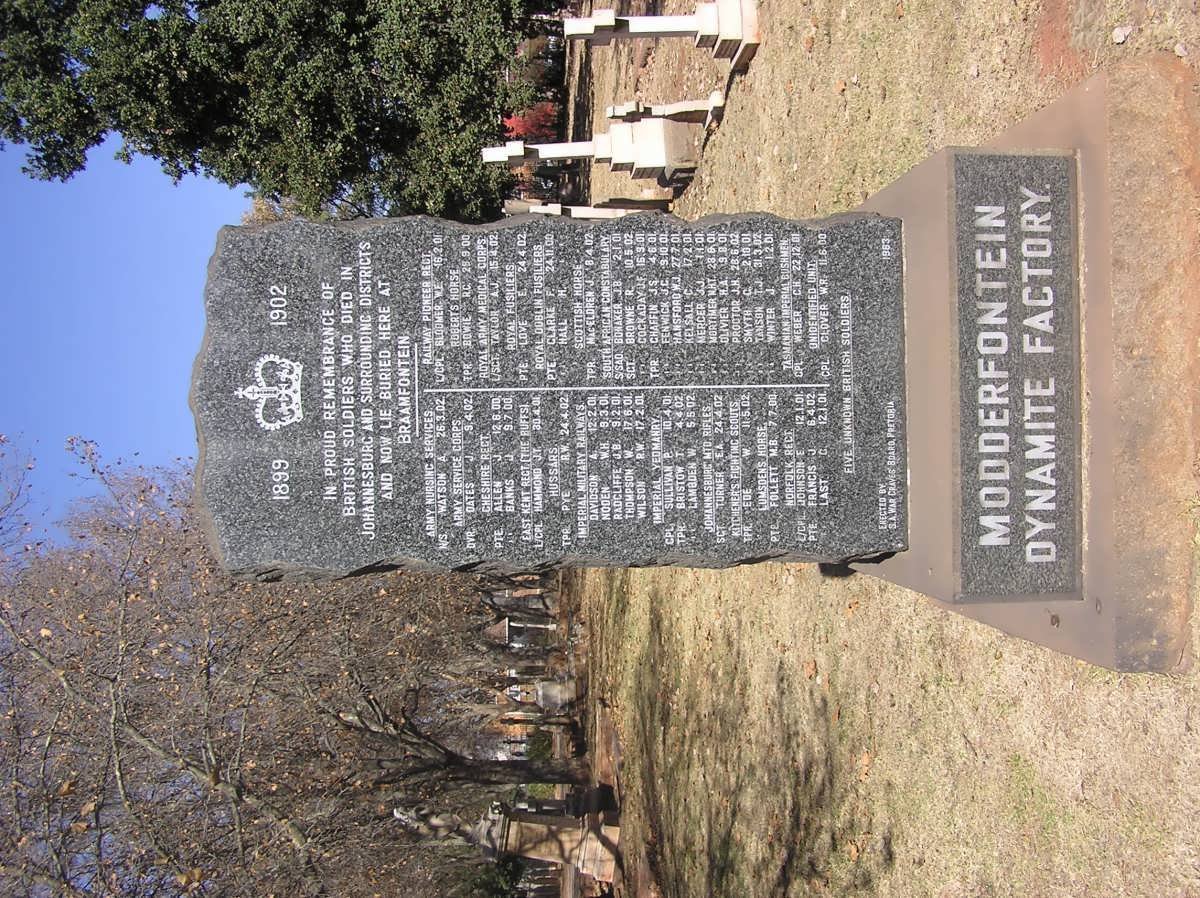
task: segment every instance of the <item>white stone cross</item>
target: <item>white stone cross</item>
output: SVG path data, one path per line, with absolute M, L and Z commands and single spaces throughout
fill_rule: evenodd
M 528 161 L 545 161 L 593 158 L 596 149 L 594 141 L 583 141 L 541 144 L 526 144 L 523 140 L 507 141 L 504 145 L 483 148 L 482 157 L 484 162 L 493 163 L 503 163 L 518 167 Z
M 522 141 L 509 141 L 502 145 L 484 148 L 482 152 L 483 161 L 519 167 L 527 162 L 541 162 L 566 159 L 593 159 L 600 162 L 607 162 L 614 171 L 629 171 L 634 178 L 673 178 L 694 170 L 698 163 L 697 141 L 700 127 L 691 123 L 661 118 L 641 118 L 632 122 L 614 122 L 607 133 L 594 135 L 593 140 L 546 144 L 527 144 Z
M 607 118 L 629 122 L 644 118 L 661 118 L 675 121 L 694 122 L 703 122 L 706 128 L 715 122 L 719 122 L 723 113 L 725 100 L 721 91 L 714 91 L 704 100 L 685 100 L 663 104 L 650 104 L 635 100 L 607 107 L 606 114 Z
M 613 219 L 642 210 L 630 208 L 593 206 L 566 205 L 558 203 L 537 203 L 524 200 L 510 199 L 504 201 L 504 211 L 506 215 L 537 214 L 586 219 Z
M 761 40 L 756 0 L 715 0 L 698 3 L 696 14 L 663 16 L 619 16 L 611 9 L 597 10 L 589 17 L 569 17 L 564 19 L 564 38 L 584 40 L 593 45 L 605 46 L 615 39 L 684 37 L 693 40 L 696 46 L 710 49 L 715 57 L 731 60 L 733 71 L 740 72 L 747 68 Z

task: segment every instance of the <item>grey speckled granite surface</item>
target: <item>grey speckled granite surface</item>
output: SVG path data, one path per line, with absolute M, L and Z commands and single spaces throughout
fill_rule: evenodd
M 959 553 L 963 599 L 1000 595 L 1073 593 L 1080 588 L 1080 382 L 1074 157 L 1061 155 L 1005 155 L 962 153 L 954 158 L 958 288 L 961 513 Z
M 908 542 L 900 221 L 867 215 L 799 223 L 753 214 L 686 223 L 668 216 L 639 215 L 597 225 L 529 217 L 475 229 L 419 217 L 338 225 L 300 222 L 221 231 L 206 290 L 207 332 L 195 368 L 191 400 L 201 444 L 199 486 L 212 540 L 228 568 L 257 576 L 338 575 L 376 565 L 527 568 L 560 563 L 725 565 L 773 557 L 838 560 L 903 550 Z

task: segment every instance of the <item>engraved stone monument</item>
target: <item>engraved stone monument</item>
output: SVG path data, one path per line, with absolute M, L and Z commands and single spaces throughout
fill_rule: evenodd
M 200 485 L 215 544 L 230 568 L 267 577 L 303 571 L 336 574 L 390 564 L 527 568 L 566 563 L 724 565 L 769 558 L 845 561 L 1003 630 L 1118 670 L 1173 670 L 1184 659 L 1196 569 L 1198 305 L 1195 299 L 1200 116 L 1191 69 L 1168 56 L 1138 61 L 1093 78 L 980 149 L 942 150 L 847 216 L 804 223 L 753 215 L 685 222 L 640 214 L 597 225 L 528 219 L 477 229 L 418 219 L 347 225 L 296 223 L 222 232 L 207 289 L 209 325 L 191 396 L 201 439 Z
M 495 226 L 463 227 L 421 217 L 344 225 L 297 222 L 223 231 L 209 272 L 206 339 L 196 365 L 192 399 L 201 441 L 200 489 L 221 557 L 229 568 L 262 576 L 309 572 L 337 575 L 383 565 L 527 569 L 563 563 L 724 565 L 770 558 L 845 560 L 901 551 L 907 546 L 900 222 L 870 214 L 799 224 L 761 215 L 711 219 L 692 225 L 666 216 L 639 215 L 597 225 L 530 217 Z

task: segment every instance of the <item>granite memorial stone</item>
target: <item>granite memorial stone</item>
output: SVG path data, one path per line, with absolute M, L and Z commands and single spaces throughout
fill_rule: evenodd
M 208 329 L 195 368 L 192 399 L 201 444 L 200 493 L 220 555 L 229 568 L 266 577 L 303 572 L 341 574 L 381 565 L 532 568 L 560 563 L 724 565 L 765 558 L 841 560 L 898 552 L 907 546 L 905 395 L 900 222 L 864 214 L 806 223 L 743 215 L 691 224 L 666 216 L 640 215 L 598 225 L 526 218 L 495 226 L 464 227 L 421 217 L 344 225 L 297 222 L 221 231 L 206 291 Z

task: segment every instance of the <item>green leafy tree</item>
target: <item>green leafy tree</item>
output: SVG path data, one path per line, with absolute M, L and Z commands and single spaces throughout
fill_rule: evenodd
M 87 152 L 115 132 L 122 138 L 121 159 L 141 154 L 155 158 L 172 178 L 201 172 L 231 185 L 247 184 L 270 200 L 292 199 L 305 214 L 433 214 L 478 221 L 496 214 L 509 175 L 503 170 L 481 164 L 479 148 L 503 138 L 502 115 L 528 104 L 533 92 L 528 83 L 510 74 L 519 40 L 538 29 L 546 0 L 340 0 L 159 0 L 0 0 L 0 139 L 28 146 L 26 172 L 36 178 L 66 180 L 85 167 Z

